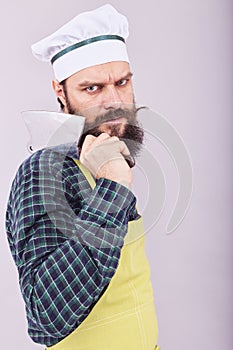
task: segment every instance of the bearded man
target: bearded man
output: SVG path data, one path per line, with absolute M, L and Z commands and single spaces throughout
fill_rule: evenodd
M 6 224 L 10 248 L 19 273 L 20 288 L 25 302 L 29 334 L 32 340 L 51 350 L 93 349 L 98 350 L 157 350 L 157 325 L 149 267 L 145 252 L 143 222 L 136 208 L 136 198 L 132 191 L 132 158 L 137 156 L 143 141 L 143 131 L 137 121 L 137 111 L 134 99 L 131 73 L 125 42 L 128 35 L 128 20 L 109 4 L 92 11 L 82 13 L 48 37 L 31 46 L 33 53 L 38 59 L 52 62 L 55 75 L 52 85 L 63 112 L 86 117 L 85 130 L 77 146 L 71 148 L 65 155 L 56 148 L 45 148 L 36 152 L 21 165 L 13 182 L 7 209 Z

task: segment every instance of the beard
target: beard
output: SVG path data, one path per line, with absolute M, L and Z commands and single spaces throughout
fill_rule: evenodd
M 84 141 L 87 135 L 92 135 L 98 137 L 103 131 L 102 127 L 104 123 L 121 117 L 125 119 L 126 122 L 123 126 L 122 124 L 108 125 L 108 129 L 107 133 L 111 136 L 116 136 L 122 141 L 124 141 L 128 148 L 131 156 L 135 157 L 139 155 L 142 148 L 144 137 L 144 131 L 142 127 L 137 119 L 137 112 L 142 108 L 137 108 L 134 102 L 130 108 L 121 108 L 111 109 L 104 114 L 96 116 L 94 122 L 85 122 L 84 130 L 79 140 L 78 145 L 79 150 L 81 150 Z M 66 96 L 66 101 L 68 113 L 75 115 L 80 115 L 80 113 L 77 109 L 73 107 L 67 95 Z M 85 112 L 81 115 L 85 117 Z
M 125 142 L 132 156 L 135 157 L 139 155 L 143 144 L 144 134 L 144 129 L 140 126 L 136 116 L 137 110 L 134 105 L 133 109 L 119 108 L 111 110 L 102 115 L 97 116 L 94 122 L 90 123 L 86 122 L 85 124 L 83 133 L 77 146 L 81 148 L 86 136 L 91 135 L 97 137 L 103 132 L 102 126 L 105 122 L 116 119 L 119 117 L 125 118 L 126 122 L 124 125 L 120 124 L 112 125 L 108 125 L 108 129 L 107 133 L 111 136 L 117 136 L 120 140 Z

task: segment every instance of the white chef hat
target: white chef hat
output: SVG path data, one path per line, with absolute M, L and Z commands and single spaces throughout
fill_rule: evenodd
M 107 4 L 92 11 L 81 13 L 59 29 L 54 33 L 31 46 L 33 55 L 41 61 L 51 61 L 56 79 L 60 82 L 75 73 L 85 68 L 104 63 L 115 61 L 124 61 L 129 62 L 125 41 L 128 36 L 128 23 L 127 18 L 118 12 L 113 6 Z

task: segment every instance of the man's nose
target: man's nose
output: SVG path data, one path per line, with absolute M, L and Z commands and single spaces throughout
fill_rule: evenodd
M 121 97 L 118 91 L 117 86 L 113 85 L 108 85 L 105 89 L 104 95 L 103 98 L 103 106 L 106 110 L 110 109 L 114 108 L 112 109 L 120 108 L 120 107 L 122 103 Z

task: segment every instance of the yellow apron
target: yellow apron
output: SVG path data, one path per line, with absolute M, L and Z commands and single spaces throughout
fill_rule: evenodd
M 129 222 L 128 230 L 122 250 L 117 270 L 106 290 L 83 322 L 78 326 L 76 330 L 55 345 L 47 348 L 47 350 L 152 350 L 159 350 L 157 343 L 158 333 L 156 316 L 154 307 L 153 292 L 150 277 L 150 271 L 147 259 L 145 254 L 144 239 L 144 231 L 142 218 Z M 92 188 L 95 188 L 95 182 L 88 170 L 79 162 L 75 161 L 86 177 Z

